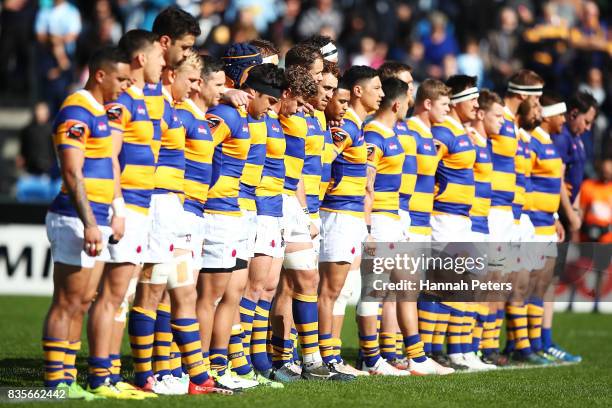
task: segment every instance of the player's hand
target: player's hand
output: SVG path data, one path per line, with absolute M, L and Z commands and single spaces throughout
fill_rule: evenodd
M 111 220 L 111 224 L 112 234 L 109 240 L 109 243 L 114 244 L 118 243 L 124 235 L 125 229 L 125 218 L 121 217 L 113 216 Z
M 341 127 L 343 125 L 344 121 L 342 120 L 339 121 L 331 120 L 327 122 L 330 128 L 331 127 Z
M 371 234 L 367 234 L 364 250 L 368 256 L 375 256 L 376 250 L 376 244 Z
M 310 224 L 310 233 L 311 239 L 313 239 L 317 236 L 319 235 L 320 231 L 318 227 L 312 222 Z
M 237 108 L 240 106 L 248 106 L 249 102 L 253 98 L 251 95 L 244 91 L 236 89 L 228 89 L 223 95 L 223 100 L 227 101 L 232 105 Z
M 563 226 L 559 220 L 556 220 L 555 223 L 556 232 L 558 237 L 558 242 L 564 242 L 565 240 L 565 230 Z
M 94 226 L 85 227 L 84 232 L 84 251 L 90 256 L 99 256 L 103 249 L 102 234 L 100 230 L 97 225 L 92 225 Z
M 302 110 L 304 113 L 312 115 L 315 111 L 314 106 L 309 103 L 305 102 L 303 106 L 302 105 Z

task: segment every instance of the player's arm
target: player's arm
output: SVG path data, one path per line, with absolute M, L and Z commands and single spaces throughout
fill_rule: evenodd
M 222 100 L 227 103 L 237 108 L 241 106 L 248 106 L 249 102 L 253 97 L 245 91 L 237 89 L 230 88 L 226 88 L 222 95 Z
M 60 163 L 61 173 L 65 186 L 79 217 L 84 225 L 84 249 L 87 254 L 91 256 L 97 256 L 102 250 L 102 235 L 99 229 L 88 199 L 82 170 L 84 163 L 85 155 L 83 150 L 74 148 L 59 149 L 58 156 Z
M 121 176 L 121 170 L 119 160 L 119 155 L 121 151 L 123 142 L 123 133 L 128 120 L 129 113 L 126 107 L 118 103 L 111 103 L 106 106 L 107 115 L 111 131 L 112 145 L 113 149 L 112 156 L 113 178 L 114 192 L 113 196 L 111 226 L 113 234 L 110 240 L 111 243 L 116 243 L 123 237 L 125 229 L 125 220 L 126 214 L 125 203 L 123 198 L 120 180 Z
M 561 189 L 560 193 L 561 203 L 561 208 L 564 213 L 568 219 L 570 226 L 570 230 L 574 232 L 579 230 L 581 226 L 581 219 L 578 213 L 574 208 L 572 204 L 568 193 L 568 189 L 565 182 L 562 177 L 561 182 Z M 562 166 L 562 173 L 560 174 L 565 174 L 565 163 Z
M 368 164 L 367 169 L 366 177 L 367 177 L 366 183 L 366 187 L 364 205 L 364 214 L 367 227 L 371 226 L 371 214 L 373 206 L 374 198 L 374 186 L 376 175 L 376 168 Z

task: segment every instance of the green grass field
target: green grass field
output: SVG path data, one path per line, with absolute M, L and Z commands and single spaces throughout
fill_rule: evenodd
M 188 406 L 269 408 L 278 407 L 419 407 L 514 407 L 530 406 L 563 407 L 612 407 L 612 315 L 558 314 L 555 318 L 555 339 L 566 348 L 583 356 L 583 362 L 576 365 L 514 370 L 500 370 L 496 372 L 457 374 L 445 377 L 361 378 L 349 384 L 301 382 L 286 386 L 284 390 L 258 389 L 239 395 L 227 397 L 217 395 L 170 397 L 141 401 L 98 401 L 89 403 L 100 407 L 141 405 L 149 408 L 183 404 Z M 42 353 L 40 348 L 41 324 L 49 303 L 49 298 L 0 296 L 0 387 L 42 386 Z M 350 310 L 343 334 L 344 354 L 349 362 L 356 356 L 357 340 L 353 314 Z M 87 349 L 85 343 L 77 361 L 80 372 L 80 381 L 84 379 Z M 48 402 L 44 407 L 59 404 L 63 407 L 80 406 L 83 402 Z M 128 356 L 124 361 L 124 369 L 131 370 Z M 125 345 L 124 356 L 130 353 Z

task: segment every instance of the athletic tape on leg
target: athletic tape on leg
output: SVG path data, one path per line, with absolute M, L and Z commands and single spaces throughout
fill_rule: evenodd
M 312 270 L 317 268 L 316 261 L 316 255 L 312 247 L 307 249 L 301 250 L 294 252 L 286 253 L 284 258 L 283 265 L 286 269 L 297 270 Z
M 174 258 L 175 266 L 172 270 L 169 271 L 167 286 L 169 290 L 190 285 L 194 285 L 193 267 L 194 263 L 191 253 L 186 253 Z

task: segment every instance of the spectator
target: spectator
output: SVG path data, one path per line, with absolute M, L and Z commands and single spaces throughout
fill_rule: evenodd
M 577 63 L 576 66 L 583 69 L 590 67 L 594 67 L 602 69 L 609 63 L 612 52 L 612 39 L 608 39 L 608 31 L 606 26 L 600 22 L 599 9 L 597 5 L 594 1 L 585 1 L 580 13 L 580 25 L 571 29 L 571 43 L 578 51 Z
M 453 35 L 449 32 L 447 24 L 447 19 L 445 15 L 439 12 L 433 12 L 430 17 L 431 25 L 431 33 L 422 37 L 422 42 L 425 48 L 425 60 L 428 65 L 428 73 L 435 78 L 441 78 L 443 74 L 443 66 L 444 58 L 448 55 L 457 56 L 459 49 L 456 40 Z
M 304 39 L 316 34 L 318 34 L 323 26 L 327 26 L 331 27 L 335 30 L 336 36 L 342 31 L 343 23 L 343 15 L 339 10 L 335 9 L 333 0 L 316 0 L 316 5 L 307 10 L 303 13 L 298 25 L 297 29 L 300 39 Z
M 20 133 L 20 154 L 16 160 L 16 166 L 25 173 L 19 177 L 16 188 L 16 196 L 19 202 L 40 202 L 51 201 L 59 190 L 59 178 L 56 171 L 52 171 L 55 167 L 55 158 L 51 134 L 52 130 L 49 108 L 45 102 L 38 102 L 33 109 L 32 121 Z
M 412 73 L 414 80 L 418 82 L 421 82 L 427 78 L 427 66 L 425 62 L 424 57 L 425 50 L 423 44 L 419 41 L 414 41 L 410 44 L 407 57 L 404 61 L 413 68 Z
M 482 87 L 484 75 L 484 65 L 483 60 L 480 54 L 480 48 L 479 41 L 475 38 L 469 38 L 466 43 L 465 51 L 463 54 L 459 55 L 456 61 L 457 69 L 457 73 L 478 77 L 477 86 Z M 447 77 L 451 75 L 446 74 Z
M 493 81 L 495 89 L 502 90 L 510 76 L 522 68 L 522 64 L 519 57 L 518 48 L 519 43 L 518 22 L 517 14 L 512 8 L 506 7 L 501 10 L 499 17 L 499 29 L 491 32 L 488 36 L 488 48 L 486 54 L 488 57 L 487 65 L 490 70 L 491 80 Z
M 373 61 L 374 63 L 375 55 L 376 41 L 371 37 L 368 36 L 361 39 L 361 46 L 360 53 L 354 57 L 352 61 L 352 65 L 361 65 L 372 66 Z
M 41 8 L 36 17 L 35 30 L 41 49 L 38 66 L 41 70 L 41 84 L 43 84 L 43 94 L 53 113 L 57 112 L 63 100 L 67 96 L 68 88 L 75 77 L 74 56 L 76 49 L 76 41 L 82 29 L 80 11 L 66 0 L 54 0 L 53 7 Z
M 598 175 L 597 179 L 586 180 L 582 185 L 580 195 L 580 207 L 584 215 L 581 240 L 593 242 L 612 243 L 612 157 L 608 157 L 599 163 Z
M 256 30 L 261 33 L 267 32 L 269 24 L 275 21 L 279 16 L 279 11 L 283 10 L 278 0 L 232 0 L 224 15 L 226 22 L 232 23 L 239 19 L 241 13 L 248 13 Z
M 12 91 L 21 95 L 28 85 L 27 76 L 31 62 L 30 59 L 31 29 L 34 19 L 36 11 L 36 1 L 30 0 L 3 0 L 0 15 L 0 81 L 3 85 L 3 92 L 8 91 Z
M 217 6 L 218 0 L 204 0 L 200 3 L 199 14 L 197 17 L 201 32 L 201 34 L 196 41 L 196 46 L 201 47 L 205 46 L 214 28 L 220 25 L 223 21 L 221 15 L 217 10 Z

